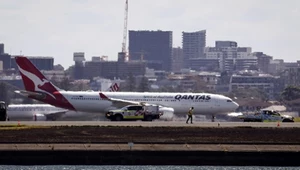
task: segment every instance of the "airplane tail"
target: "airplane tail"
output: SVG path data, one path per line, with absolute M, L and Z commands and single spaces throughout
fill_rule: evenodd
M 71 110 L 76 110 L 72 104 L 59 92 L 61 92 L 59 88 L 54 85 L 31 63 L 30 60 L 25 57 L 15 57 L 24 85 L 24 86 L 26 90 L 17 92 L 21 94 L 40 101 L 50 104 L 54 106 L 63 108 Z
M 113 92 L 119 91 L 120 87 L 120 83 L 118 82 L 114 82 L 116 83 L 111 83 L 113 84 L 109 87 L 108 91 Z
M 53 94 L 54 92 L 59 90 L 59 88 L 52 84 L 31 62 L 28 58 L 21 56 L 17 56 L 19 57 L 15 57 L 16 62 L 23 80 L 24 86 L 26 91 L 31 92 L 41 92 L 47 94 L 48 94 L 53 97 Z

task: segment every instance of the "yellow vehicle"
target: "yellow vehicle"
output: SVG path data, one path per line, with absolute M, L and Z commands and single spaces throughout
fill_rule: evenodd
M 150 106 L 136 105 L 129 105 L 119 109 L 115 110 L 111 110 L 106 113 L 106 118 L 110 119 L 112 121 L 117 121 L 132 120 L 136 120 L 151 121 L 155 119 L 159 119 L 160 117 L 163 113 L 159 112 L 159 106 L 149 105 Z

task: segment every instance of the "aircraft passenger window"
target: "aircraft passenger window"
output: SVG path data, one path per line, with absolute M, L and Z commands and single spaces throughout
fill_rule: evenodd
M 232 100 L 227 100 L 227 102 L 232 102 Z

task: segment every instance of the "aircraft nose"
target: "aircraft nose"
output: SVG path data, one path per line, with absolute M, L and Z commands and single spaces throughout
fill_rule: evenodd
M 233 109 L 236 110 L 239 106 L 239 104 L 233 101 L 232 104 L 233 102 Z

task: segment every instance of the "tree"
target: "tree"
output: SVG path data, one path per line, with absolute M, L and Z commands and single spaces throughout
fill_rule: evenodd
M 149 90 L 149 84 L 148 79 L 144 76 L 143 76 L 140 83 L 139 87 L 139 91 L 142 92 L 148 92 Z
M 250 65 L 248 69 L 249 70 L 257 70 L 255 71 L 259 70 L 257 66 L 255 65 Z
M 202 78 L 198 76 L 194 76 L 194 77 L 190 79 L 195 81 L 195 83 L 192 90 L 194 90 L 192 91 L 196 93 L 199 92 L 206 92 L 208 91 L 207 84 Z
M 90 89 L 89 85 L 83 82 L 79 82 L 81 83 L 76 83 L 76 85 L 72 86 L 71 90 L 74 91 L 86 91 Z
M 54 70 L 59 70 L 64 71 L 64 67 L 60 64 L 56 64 L 58 65 L 54 65 Z
M 60 86 L 60 84 L 57 80 L 57 77 L 55 73 L 54 73 L 50 80 L 55 86 Z
M 267 94 L 262 90 L 261 90 L 257 88 L 248 88 L 246 89 L 236 89 L 232 91 L 229 95 L 229 97 L 233 98 L 235 97 L 239 99 L 240 98 L 250 98 L 263 101 L 266 101 L 268 98 Z
M 74 79 L 74 76 L 75 66 L 73 65 L 71 66 L 67 69 L 65 70 L 65 74 L 70 76 L 70 78 Z
M 58 87 L 64 90 L 66 90 L 66 91 L 71 89 L 71 86 L 70 79 L 65 75 L 61 82 L 59 83 Z
M 220 81 L 218 81 L 218 83 L 224 85 L 228 85 L 230 83 L 231 75 L 226 71 L 222 72 L 221 71 Z
M 300 88 L 295 86 L 288 86 L 288 88 L 287 86 L 281 94 L 282 98 L 285 100 L 289 101 L 294 100 L 300 98 Z
M 126 80 L 125 84 L 124 91 L 135 91 L 136 89 L 136 83 L 135 79 L 132 74 L 133 73 L 129 73 L 129 75 Z

